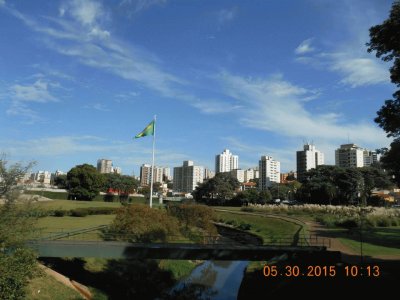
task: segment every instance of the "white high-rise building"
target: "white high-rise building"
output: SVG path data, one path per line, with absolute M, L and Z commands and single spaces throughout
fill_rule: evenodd
M 245 181 L 244 177 L 244 173 L 245 171 L 241 169 L 233 169 L 235 170 L 231 170 L 230 172 L 234 178 L 236 178 L 240 183 L 244 183 Z
M 164 167 L 163 170 L 163 182 L 168 181 L 172 179 L 171 176 L 171 172 L 169 167 Z
M 200 166 L 194 166 L 193 161 L 184 161 L 183 166 L 179 167 L 175 167 L 173 173 L 173 190 L 177 192 L 192 193 L 198 185 L 203 182 L 204 174 L 204 167 Z
M 140 168 L 140 185 L 143 186 L 149 186 L 150 184 L 151 169 L 151 165 L 149 164 L 142 164 L 142 165 Z
M 324 164 L 324 154 L 316 149 L 314 145 L 310 144 L 305 144 L 302 151 L 297 151 L 296 155 L 297 167 L 297 178 L 301 181 L 304 177 L 305 172 L 318 166 Z
M 239 163 L 239 158 L 237 155 L 233 155 L 227 148 L 223 152 L 215 157 L 215 173 L 228 172 L 232 171 L 230 170 L 238 169 Z
M 272 185 L 272 182 L 279 183 L 280 183 L 280 162 L 275 160 L 270 156 L 261 156 L 261 160 L 259 162 L 259 189 L 261 190 L 265 190 Z
M 112 173 L 112 169 L 113 165 L 112 164 L 112 160 L 104 159 L 99 159 L 97 162 L 97 168 L 98 172 L 103 173 L 101 174 L 108 173 Z
M 244 170 L 244 182 L 249 182 L 250 180 L 259 178 L 259 172 L 258 167 L 256 168 L 250 168 L 246 170 Z
M 376 151 L 363 150 L 365 151 L 363 152 L 364 158 L 364 166 L 370 166 L 378 161 L 378 157 Z
M 364 153 L 365 149 L 361 148 L 354 144 L 344 144 L 340 146 L 340 148 L 335 150 L 335 162 L 336 166 L 343 167 L 363 167 L 364 165 Z
M 207 179 L 213 178 L 215 175 L 215 173 L 211 170 L 207 168 L 205 168 L 204 171 L 204 177 L 205 181 Z

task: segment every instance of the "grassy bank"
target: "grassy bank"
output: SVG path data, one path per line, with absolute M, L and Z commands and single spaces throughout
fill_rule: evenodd
M 302 228 L 298 225 L 287 221 L 275 218 L 270 218 L 262 216 L 239 214 L 232 212 L 225 212 L 217 211 L 216 213 L 219 221 L 223 221 L 225 223 L 233 225 L 238 228 L 247 228 L 248 231 L 257 235 L 263 238 L 264 244 L 272 243 L 276 243 L 280 241 L 292 244 L 293 240 Z
M 30 190 L 23 192 L 26 194 L 43 196 L 44 197 L 55 200 L 68 200 L 68 193 L 66 192 L 62 192 L 42 191 L 28 191 Z M 132 203 L 147 203 L 147 201 L 145 197 L 134 197 L 130 196 L 131 202 Z M 98 194 L 91 202 L 104 202 L 104 195 L 102 195 Z M 118 196 L 115 196 L 115 202 L 119 203 Z M 109 203 L 114 203 L 112 202 L 106 202 Z

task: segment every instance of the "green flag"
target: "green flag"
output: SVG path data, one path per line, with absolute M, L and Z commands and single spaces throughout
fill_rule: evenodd
M 136 135 L 135 138 L 135 139 L 138 138 L 150 135 L 154 135 L 155 120 L 154 120 L 148 124 L 143 131 Z

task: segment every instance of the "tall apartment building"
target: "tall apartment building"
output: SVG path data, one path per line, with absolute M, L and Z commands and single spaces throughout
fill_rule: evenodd
M 215 172 L 214 172 L 211 170 L 207 168 L 205 168 L 204 171 L 204 180 L 213 178 L 215 176 Z
M 244 170 L 244 182 L 249 182 L 250 180 L 259 178 L 259 172 L 258 168 L 250 168 L 246 170 Z
M 233 169 L 235 170 L 231 170 L 230 172 L 233 177 L 237 179 L 240 183 L 244 183 L 245 182 L 244 177 L 244 170 L 240 169 Z
M 231 170 L 238 169 L 239 162 L 239 158 L 237 155 L 233 155 L 227 148 L 223 152 L 215 157 L 215 173 L 226 172 L 230 172 Z
M 149 164 L 142 164 L 141 168 L 140 169 L 140 182 L 141 186 L 149 186 L 151 182 L 152 170 L 151 165 Z M 157 182 L 161 183 L 165 182 L 166 177 L 170 178 L 170 168 L 160 167 L 158 166 L 154 166 L 154 176 L 153 183 Z
M 203 182 L 204 174 L 204 168 L 201 166 L 194 166 L 193 161 L 184 161 L 183 166 L 179 167 L 175 167 L 173 173 L 173 190 L 177 192 L 181 192 L 190 193 L 195 189 L 197 185 Z
M 101 174 L 108 173 L 112 173 L 112 160 L 104 159 L 99 159 L 97 162 L 97 168 L 98 172 L 103 173 Z
M 163 170 L 163 182 L 164 182 L 168 181 L 172 179 L 171 176 L 170 168 L 168 167 L 164 167 Z
M 122 174 L 122 170 L 121 167 L 113 167 L 112 169 L 112 173 L 117 174 Z
M 259 189 L 261 190 L 265 190 L 272 185 L 272 182 L 279 183 L 280 183 L 280 162 L 275 160 L 270 156 L 261 156 L 261 160 L 259 162 L 259 170 L 260 174 L 259 181 Z
M 363 155 L 364 166 L 369 166 L 378 161 L 378 157 L 376 151 L 374 151 L 364 150 Z
M 304 179 L 304 176 L 305 172 L 318 166 L 324 164 L 324 154 L 316 149 L 314 145 L 310 144 L 305 144 L 302 151 L 297 151 L 296 153 L 297 171 L 297 176 L 300 181 Z
M 143 186 L 149 186 L 150 184 L 151 169 L 151 165 L 147 164 L 142 164 L 142 165 L 140 168 L 140 185 Z
M 364 165 L 364 153 L 365 149 L 359 147 L 355 144 L 343 144 L 339 148 L 335 150 L 335 162 L 336 166 L 343 167 L 363 167 Z

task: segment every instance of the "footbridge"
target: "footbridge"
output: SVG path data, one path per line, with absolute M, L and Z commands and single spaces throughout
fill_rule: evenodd
M 89 257 L 123 259 L 174 259 L 223 260 L 252 260 L 256 261 L 267 260 L 278 255 L 286 254 L 290 257 L 307 258 L 320 258 L 327 262 L 336 262 L 340 260 L 340 252 L 326 250 L 330 241 L 325 238 L 319 238 L 310 236 L 299 238 L 293 244 L 293 237 L 283 236 L 272 239 L 266 244 L 251 244 L 244 240 L 232 235 L 227 238 L 223 236 L 199 236 L 196 242 L 170 237 L 166 238 L 167 242 L 150 243 L 140 242 L 133 242 L 133 237 L 128 235 L 115 234 L 107 232 L 106 225 L 65 232 L 61 231 L 43 234 L 40 238 L 28 242 L 29 247 L 37 251 L 39 257 Z

